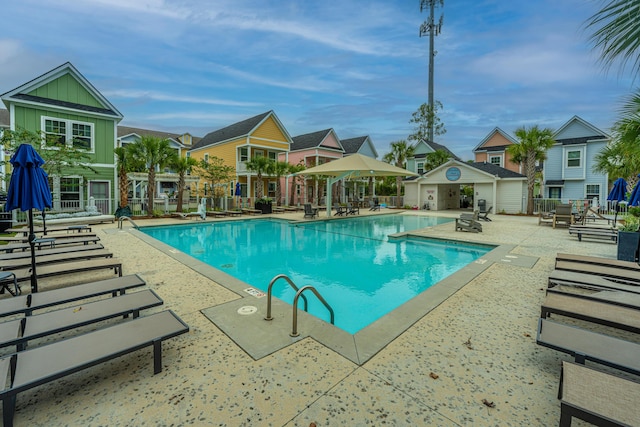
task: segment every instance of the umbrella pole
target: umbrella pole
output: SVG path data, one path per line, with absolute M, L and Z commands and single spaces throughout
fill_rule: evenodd
M 42 217 L 43 233 L 46 237 L 47 233 L 45 218 L 45 213 L 46 209 L 43 209 L 42 212 Z
M 31 262 L 32 266 L 31 273 L 31 293 L 38 293 L 37 284 L 36 266 L 35 245 L 35 241 L 36 237 L 34 231 L 33 218 L 33 214 L 32 209 L 29 209 L 29 225 L 30 231 L 29 238 L 29 242 L 31 253 Z

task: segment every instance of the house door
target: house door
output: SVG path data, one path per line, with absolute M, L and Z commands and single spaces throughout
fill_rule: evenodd
M 90 181 L 88 187 L 88 196 L 93 197 L 97 208 L 101 213 L 106 214 L 111 213 L 110 181 Z

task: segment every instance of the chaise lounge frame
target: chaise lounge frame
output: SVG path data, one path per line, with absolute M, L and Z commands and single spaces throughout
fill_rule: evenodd
M 162 371 L 162 342 L 166 340 L 188 332 L 189 328 L 174 312 L 168 310 L 108 327 L 39 347 L 34 348 L 0 359 L 0 374 L 7 378 L 9 385 L 0 391 L 0 397 L 3 402 L 3 421 L 5 427 L 12 427 L 14 417 L 17 394 L 22 392 L 119 357 L 146 347 L 153 346 L 153 355 L 154 375 Z

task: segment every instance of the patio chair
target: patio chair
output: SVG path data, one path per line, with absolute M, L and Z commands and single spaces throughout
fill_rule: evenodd
M 337 216 L 341 216 L 346 214 L 347 213 L 347 209 L 346 206 L 338 205 L 336 207 L 336 211 L 335 215 Z
M 359 216 L 359 207 L 357 204 L 347 203 L 347 210 L 346 215 L 354 215 L 358 214 Z
M 573 208 L 571 204 L 558 204 L 555 210 L 552 222 L 552 227 L 555 228 L 557 224 L 561 222 L 566 224 L 568 226 L 574 223 L 574 219 L 573 212 Z
M 99 250 L 104 249 L 103 245 L 99 243 L 87 245 L 82 244 L 78 245 L 66 245 L 58 247 L 53 247 L 46 246 L 36 251 L 36 256 L 45 255 L 62 254 L 86 251 Z M 12 252 L 0 252 L 0 264 L 4 261 L 26 258 L 30 258 L 31 254 L 30 250 L 22 250 L 24 251 Z
M 479 213 L 478 219 L 485 221 L 492 221 L 488 216 L 488 215 L 492 210 L 493 207 L 491 205 L 486 211 L 480 210 Z
M 370 206 L 369 210 L 372 211 L 378 211 L 380 210 L 380 206 L 378 198 L 374 198 L 373 200 L 369 200 L 369 206 Z
M 188 332 L 189 328 L 180 318 L 171 311 L 163 311 L 158 313 L 136 319 L 42 346 L 26 350 L 0 359 L 0 373 L 6 378 L 10 378 L 9 384 L 0 391 L 0 397 L 3 401 L 3 422 L 5 427 L 13 426 L 17 394 L 38 386 L 147 347 L 153 346 L 153 355 L 154 375 L 162 371 L 162 342 L 166 340 Z
M 640 293 L 640 287 L 637 283 L 611 280 L 605 277 L 588 274 L 569 271 L 555 270 L 550 273 L 548 280 L 548 288 L 552 288 L 559 285 L 562 286 L 575 287 L 596 290 L 616 290 L 631 293 Z
M 563 270 L 589 274 L 611 278 L 615 280 L 622 280 L 630 283 L 634 283 L 640 285 L 640 271 L 636 270 L 621 269 L 614 266 L 595 265 L 571 261 L 557 260 L 555 266 L 556 270 Z
M 29 317 L 35 311 L 52 307 L 59 305 L 110 294 L 114 297 L 125 294 L 127 290 L 143 286 L 147 283 L 139 276 L 135 274 L 76 285 L 32 294 L 22 295 L 9 299 L 4 299 L 0 300 L 0 317 L 22 314 Z
M 640 266 L 634 262 L 594 256 L 560 253 L 556 253 L 556 261 L 568 261 L 596 265 L 612 267 L 640 272 Z
M 464 231 L 476 233 L 478 232 L 482 232 L 482 225 L 479 221 L 478 223 L 479 211 L 475 210 L 473 214 L 461 213 L 460 217 L 455 219 L 455 231 Z
M 575 234 L 581 242 L 583 237 L 590 238 L 603 239 L 610 240 L 614 243 L 617 243 L 618 237 L 618 230 L 610 227 L 587 226 L 579 225 L 569 225 L 569 234 L 571 235 Z
M 551 314 L 555 314 L 611 327 L 636 333 L 640 333 L 640 310 L 626 305 L 620 305 L 606 301 L 602 301 L 585 298 L 579 294 L 553 293 L 549 292 L 546 296 L 545 300 L 541 306 L 541 318 L 547 318 Z
M 536 344 L 568 354 L 574 357 L 576 363 L 585 364 L 586 360 L 635 374 L 640 374 L 640 360 L 637 356 L 640 352 L 640 343 L 628 341 L 608 335 L 598 333 L 585 329 L 545 319 L 539 319 L 538 331 L 536 340 Z
M 553 225 L 553 221 L 554 213 L 550 212 L 539 212 L 538 217 L 538 225 L 547 224 Z
M 560 427 L 570 426 L 573 417 L 581 419 L 593 425 L 620 426 L 627 426 L 636 425 L 640 417 L 640 383 L 578 364 L 563 361 L 558 397 L 561 401 Z
M 307 217 L 314 218 L 317 216 L 318 216 L 318 209 L 316 208 L 312 208 L 311 204 L 304 204 L 304 218 L 309 218 Z
M 70 238 L 60 239 L 46 237 L 35 239 L 35 248 L 38 249 L 50 247 L 54 247 L 60 245 L 73 245 L 95 243 L 101 240 L 96 236 L 91 236 L 79 237 Z M 5 245 L 0 245 L 0 251 L 11 252 L 18 250 L 26 250 L 30 249 L 30 243 L 10 243 Z
M 51 264 L 63 263 L 72 261 L 93 259 L 96 258 L 113 258 L 113 253 L 101 248 L 100 250 L 74 252 L 70 253 L 54 254 L 40 253 L 43 251 L 37 251 L 35 259 L 37 266 Z M 26 258 L 18 258 L 11 260 L 1 260 L 0 265 L 2 270 L 12 270 L 30 267 L 32 261 L 30 257 Z

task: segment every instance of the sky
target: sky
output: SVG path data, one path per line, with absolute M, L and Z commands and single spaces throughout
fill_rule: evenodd
M 369 135 L 380 157 L 387 153 L 391 142 L 406 139 L 415 130 L 410 118 L 421 104 L 428 102 L 428 37 L 419 37 L 419 27 L 428 17 L 428 11 L 420 12 L 420 0 L 33 0 L 2 1 L 3 22 L 0 32 L 0 93 L 4 93 L 64 63 L 70 62 L 124 115 L 121 125 L 200 136 L 272 109 L 292 137 L 333 127 L 340 139 Z M 590 33 L 583 23 L 604 4 L 598 0 L 446 0 L 436 10 L 436 19 L 443 14 L 443 27 L 435 42 L 434 98 L 444 105 L 439 115 L 447 133 L 434 138 L 464 160 L 473 159 L 472 150 L 497 127 L 512 135 L 518 127 L 536 125 L 556 130 L 576 115 L 608 133 L 624 99 L 634 91 L 632 76 L 616 69 L 605 71 L 588 41 Z

